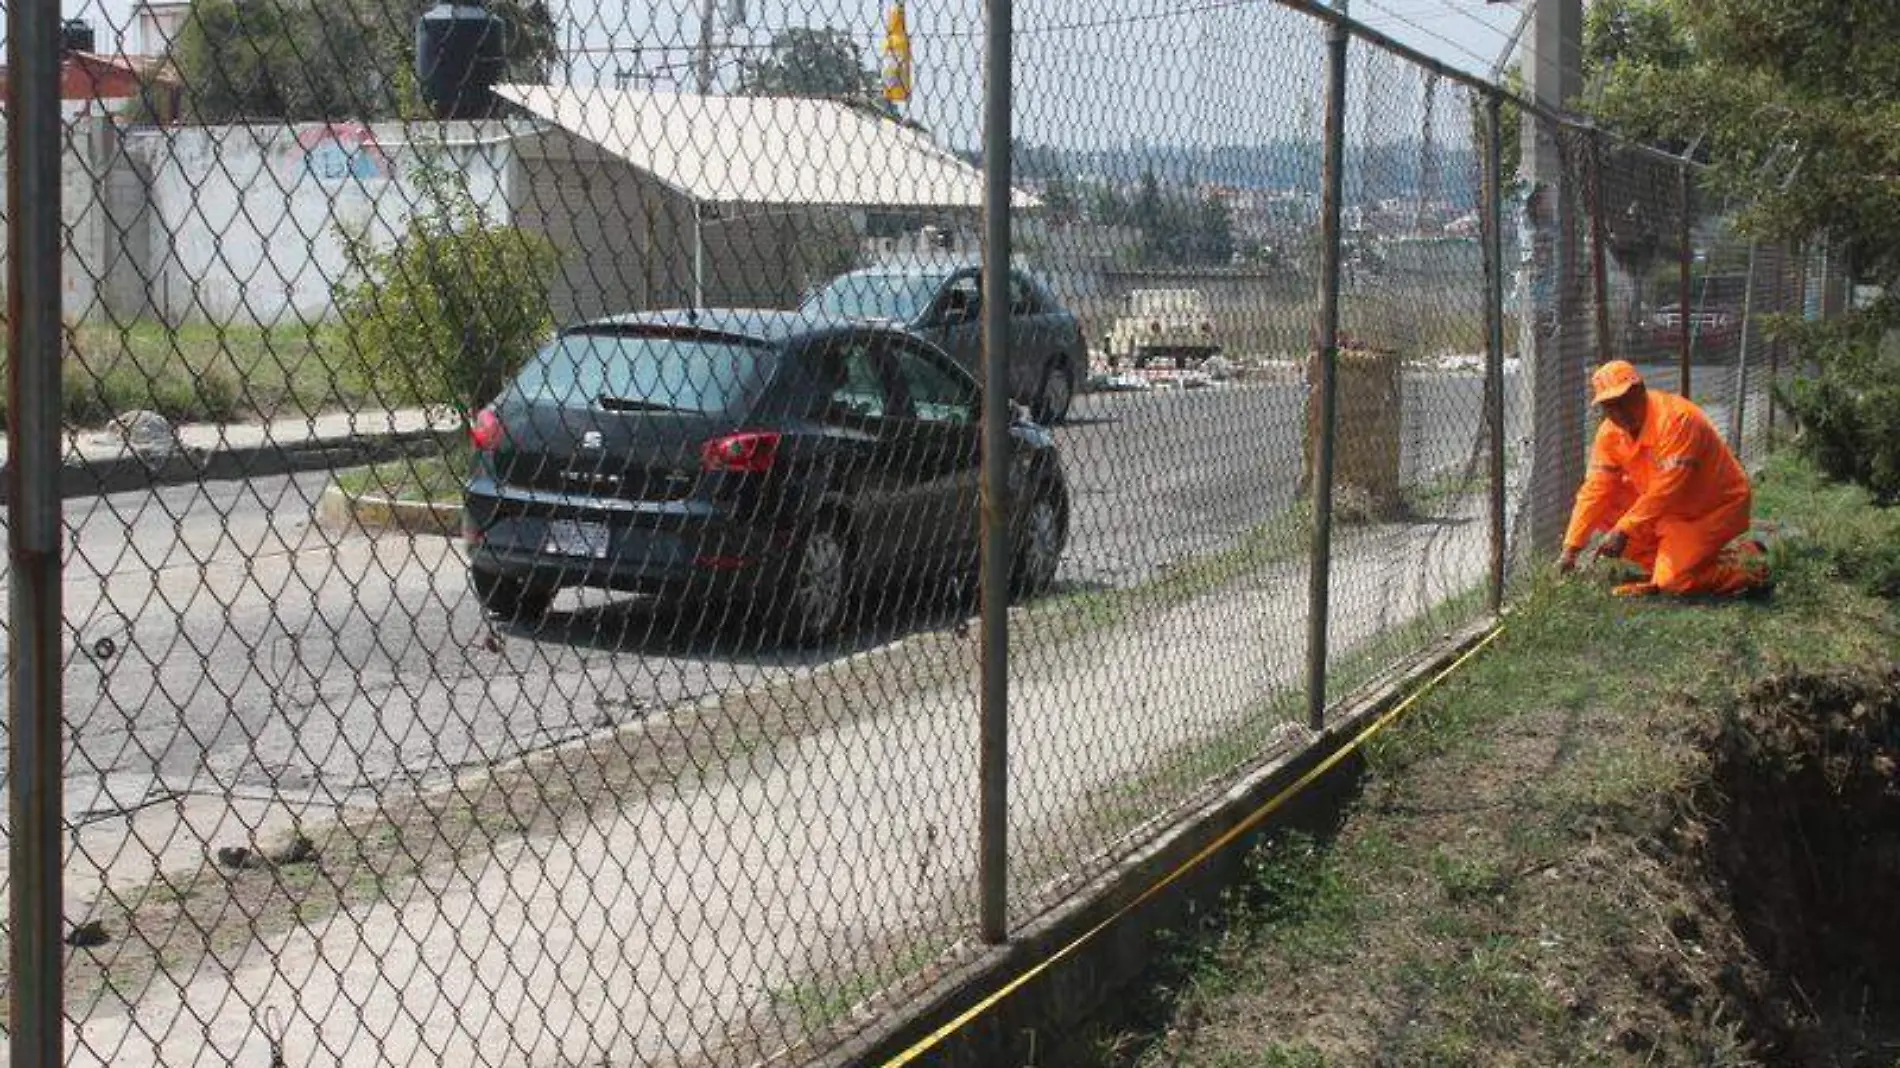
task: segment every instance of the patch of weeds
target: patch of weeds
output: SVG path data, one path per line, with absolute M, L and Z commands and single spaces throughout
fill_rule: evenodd
M 1304 831 L 1288 831 L 1263 841 L 1249 852 L 1235 907 L 1236 925 L 1250 940 L 1272 944 L 1301 956 L 1326 957 L 1350 947 L 1360 898 L 1328 846 Z
M 768 1000 L 776 1010 L 787 1016 L 798 1032 L 808 1037 L 820 1035 L 853 1013 L 859 1005 L 897 984 L 912 980 L 945 954 L 951 943 L 938 937 L 896 947 L 887 954 L 887 959 L 857 970 L 825 975 L 809 975 L 768 992 Z
M 1328 1068 L 1332 1063 L 1324 1053 L 1309 1045 L 1276 1045 L 1259 1052 L 1257 1058 L 1247 1059 L 1245 1055 L 1238 1055 L 1230 1062 L 1237 1068 L 1246 1065 L 1250 1068 Z M 1217 1060 L 1216 1064 L 1229 1063 Z
M 1431 871 L 1450 901 L 1459 902 L 1491 899 L 1505 892 L 1510 882 L 1499 869 L 1488 860 L 1454 852 L 1442 846 L 1433 850 L 1430 859 Z
M 401 501 L 459 504 L 471 462 L 470 450 L 464 443 L 440 455 L 408 456 L 371 465 L 339 471 L 334 478 L 338 486 L 352 496 L 370 495 Z
M 1090 589 L 1048 597 L 1029 609 L 1027 625 L 1039 629 L 1058 629 L 1068 637 L 1128 623 L 1144 612 L 1162 611 L 1229 587 L 1275 566 L 1297 558 L 1308 548 L 1302 535 L 1310 523 L 1310 509 L 1302 503 L 1246 530 L 1224 549 L 1192 558 L 1163 569 L 1158 576 L 1130 588 Z

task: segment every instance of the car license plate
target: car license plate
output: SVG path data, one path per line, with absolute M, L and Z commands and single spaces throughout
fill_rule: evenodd
M 606 524 L 572 520 L 552 520 L 547 524 L 544 552 L 557 555 L 604 559 L 608 556 L 609 534 Z

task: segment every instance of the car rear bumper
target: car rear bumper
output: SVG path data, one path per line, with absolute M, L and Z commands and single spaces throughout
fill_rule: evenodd
M 465 497 L 464 528 L 471 569 L 524 581 L 545 588 L 581 586 L 659 594 L 734 596 L 777 590 L 796 543 L 791 529 L 744 521 L 705 501 L 629 502 L 566 498 L 559 495 L 516 491 L 480 492 L 472 488 Z

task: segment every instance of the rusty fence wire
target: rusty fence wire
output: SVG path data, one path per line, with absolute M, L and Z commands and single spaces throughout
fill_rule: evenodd
M 1235 778 L 1316 740 L 1313 721 L 1492 613 L 1552 551 L 1595 424 L 1583 392 L 1589 366 L 1627 355 L 1665 389 L 1683 384 L 1753 462 L 1774 439 L 1773 385 L 1797 372 L 1763 321 L 1837 310 L 1842 286 L 1824 251 L 1749 243 L 1689 163 L 1530 111 L 1387 42 L 1295 4 L 1078 3 L 1016 12 L 1009 80 L 975 11 L 943 1 L 451 6 L 392 0 L 201 0 L 96 9 L 86 22 L 9 8 L 9 27 L 59 46 L 8 78 L 59 90 L 59 242 L 8 248 L 14 281 L 60 286 L 57 400 L 64 458 L 15 471 L 59 498 L 58 637 L 10 629 L 9 680 L 27 694 L 21 649 L 57 654 L 58 719 L 15 706 L 9 754 L 24 723 L 58 727 L 63 900 L 36 898 L 18 849 L 7 879 L 30 915 L 58 923 L 53 961 L 7 982 L 57 1008 L 65 1064 L 732 1064 L 818 1056 L 993 940 L 1056 908 Z M 1008 159 L 1007 249 L 985 239 L 987 182 Z M 0 1043 L 24 1058 L 50 1048 L 23 1020 Z M 49 209 L 16 181 L 9 221 Z M 40 597 L 15 562 L 9 602 Z M 5 934 L 44 953 L 47 926 Z

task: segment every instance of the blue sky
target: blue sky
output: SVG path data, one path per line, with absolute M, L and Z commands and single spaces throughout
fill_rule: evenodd
M 1323 41 L 1318 23 L 1266 0 L 1022 0 L 1016 6 L 1016 124 L 1018 137 L 1070 147 L 1111 147 L 1141 142 L 1203 145 L 1249 143 L 1316 129 L 1322 96 Z M 566 29 L 575 82 L 612 84 L 618 71 L 638 84 L 684 89 L 698 36 L 700 0 L 549 0 Z M 915 94 L 908 112 L 951 145 L 975 144 L 981 119 L 982 0 L 907 0 L 915 67 Z M 1404 42 L 1464 70 L 1488 71 L 1520 15 L 1519 3 L 1486 3 L 1482 0 L 1353 0 L 1353 15 Z M 728 80 L 742 50 L 762 46 L 775 28 L 793 25 L 837 27 L 859 39 L 867 63 L 875 62 L 885 0 L 744 0 L 746 24 L 721 31 L 720 69 Z M 1359 47 L 1353 66 L 1354 109 L 1348 119 L 1356 135 L 1382 141 L 1414 137 L 1423 120 L 1424 78 L 1413 68 Z M 63 0 L 64 11 L 93 21 L 106 51 L 129 24 L 133 0 Z M 1453 136 L 1463 129 L 1464 111 L 1446 90 L 1433 113 L 1440 133 Z M 723 13 L 733 0 L 717 0 Z

